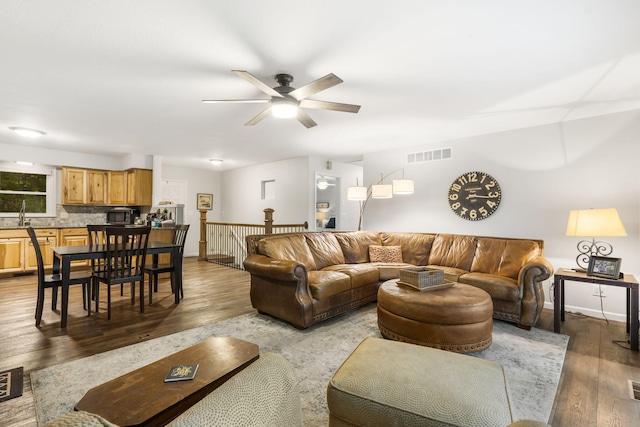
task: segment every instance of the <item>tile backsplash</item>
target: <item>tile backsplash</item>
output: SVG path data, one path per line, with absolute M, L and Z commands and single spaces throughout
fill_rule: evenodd
M 89 224 L 102 224 L 106 223 L 106 212 L 112 208 L 101 206 L 84 206 L 56 205 L 56 218 L 49 217 L 43 218 L 31 217 L 27 214 L 25 220 L 30 223 L 33 227 L 83 227 Z M 0 218 L 0 227 L 6 228 L 9 227 L 17 227 L 18 223 L 18 218 Z

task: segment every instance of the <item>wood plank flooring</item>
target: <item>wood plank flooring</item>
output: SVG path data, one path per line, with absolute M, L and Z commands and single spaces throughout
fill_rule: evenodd
M 50 310 L 50 291 L 48 291 L 41 328 L 34 327 L 34 317 L 37 279 L 33 276 L 0 279 L 0 371 L 24 365 L 25 375 L 23 396 L 0 403 L 0 426 L 36 426 L 34 403 L 29 375 L 32 371 L 161 336 L 204 325 L 253 311 L 249 298 L 249 273 L 186 257 L 184 286 L 185 297 L 178 306 L 174 306 L 167 279 L 160 282 L 160 292 L 154 295 L 154 305 L 145 307 L 145 314 L 140 314 L 138 306 L 131 306 L 127 291 L 124 297 L 113 287 L 112 320 L 106 321 L 106 304 L 101 303 L 100 313 L 88 317 L 82 308 L 80 287 L 71 288 L 68 327 L 62 331 L 59 326 L 60 312 Z M 628 378 L 640 382 L 640 354 L 623 348 L 611 341 L 620 340 L 628 347 L 625 324 L 569 314 L 563 325 L 563 332 L 571 337 L 551 422 L 552 426 L 640 426 L 640 402 L 629 399 Z M 537 327 L 553 331 L 553 312 L 545 309 Z M 100 295 L 106 300 L 103 288 Z

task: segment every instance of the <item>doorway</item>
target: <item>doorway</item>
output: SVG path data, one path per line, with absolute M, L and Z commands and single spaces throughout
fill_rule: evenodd
M 322 174 L 316 174 L 315 184 L 316 204 L 315 215 L 316 231 L 340 229 L 340 196 L 341 192 L 340 185 L 340 177 L 333 176 Z

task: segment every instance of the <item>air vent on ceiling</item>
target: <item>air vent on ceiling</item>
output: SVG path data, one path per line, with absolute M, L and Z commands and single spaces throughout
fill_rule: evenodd
M 452 159 L 452 148 L 442 148 L 444 149 L 439 149 L 427 151 L 411 153 L 407 154 L 407 164 L 422 163 L 437 160 Z

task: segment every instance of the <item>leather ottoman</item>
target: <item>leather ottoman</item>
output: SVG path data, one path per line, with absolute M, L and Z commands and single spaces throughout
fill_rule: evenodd
M 380 331 L 385 338 L 460 353 L 466 353 L 480 351 L 490 346 L 492 341 L 493 315 L 493 303 L 488 293 L 481 289 L 456 282 L 451 288 L 429 291 L 419 291 L 395 284 L 397 280 L 389 280 L 380 286 L 377 297 L 378 324 Z

